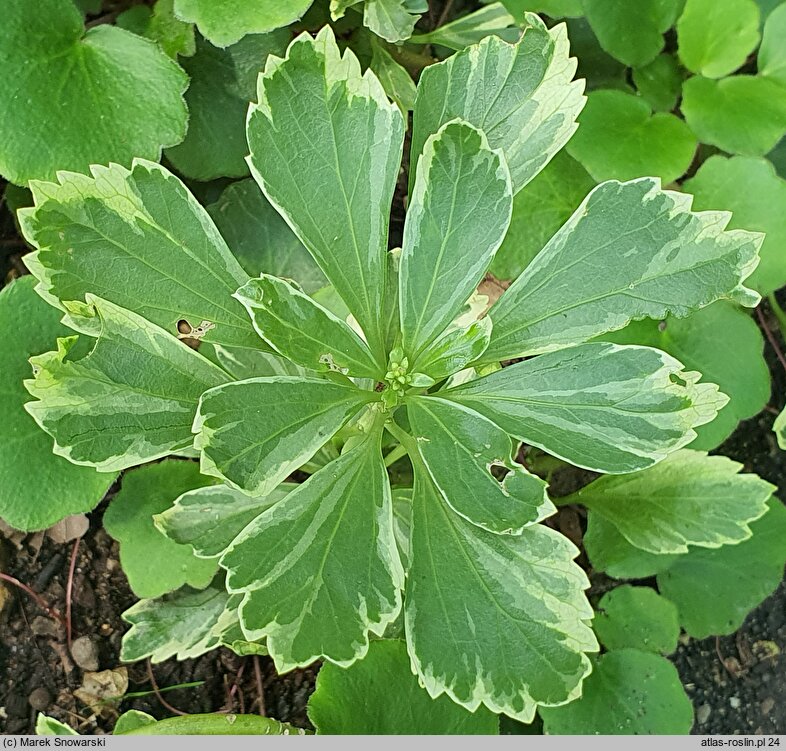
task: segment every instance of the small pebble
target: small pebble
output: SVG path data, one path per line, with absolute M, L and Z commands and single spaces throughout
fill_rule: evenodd
M 78 638 L 72 643 L 71 656 L 78 667 L 85 671 L 97 671 L 99 666 L 98 651 L 96 644 L 89 636 L 83 636 Z
M 51 704 L 52 698 L 46 688 L 40 687 L 34 690 L 28 697 L 28 702 L 33 709 L 37 711 L 42 711 L 48 708 Z
M 711 713 L 711 707 L 707 704 L 702 704 L 697 708 L 696 713 L 696 719 L 699 724 L 705 724 L 708 720 Z
M 31 631 L 37 636 L 55 637 L 59 634 L 60 628 L 57 623 L 47 616 L 38 616 L 31 622 Z
M 737 709 L 741 706 L 741 701 L 738 697 L 734 696 L 729 698 L 729 703 L 732 708 Z

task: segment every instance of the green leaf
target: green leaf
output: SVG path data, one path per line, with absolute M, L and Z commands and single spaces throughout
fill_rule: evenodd
M 502 3 L 492 3 L 473 12 L 462 16 L 425 34 L 414 35 L 410 41 L 419 44 L 435 44 L 455 50 L 461 50 L 471 45 L 476 44 L 486 37 L 493 35 L 511 43 L 518 42 L 522 32 L 514 17 L 510 14 Z M 526 25 L 529 19 L 524 18 L 521 25 Z
M 117 26 L 157 42 L 168 56 L 176 60 L 179 54 L 186 57 L 194 55 L 196 50 L 194 29 L 193 25 L 182 21 L 174 15 L 174 0 L 156 0 L 155 5 L 151 8 L 147 6 L 136 5 L 119 14 L 116 21 Z
M 433 698 L 445 693 L 472 712 L 482 704 L 493 712 L 502 712 L 526 723 L 532 720 L 537 704 L 559 704 L 574 698 L 581 693 L 581 682 L 591 667 L 584 652 L 598 650 L 595 638 L 586 621 L 593 615 L 582 591 L 589 585 L 584 573 L 572 560 L 578 552 L 567 538 L 539 524 L 526 528 L 520 536 L 491 534 L 466 521 L 443 502 L 424 470 L 416 466 L 410 559 L 405 602 L 405 623 L 410 655 L 421 683 Z
M 294 280 L 309 294 L 327 285 L 325 277 L 306 249 L 281 216 L 269 202 L 253 179 L 249 179 L 231 183 L 222 193 L 218 200 L 206 209 L 234 255 L 247 273 L 253 277 L 265 273 Z
M 197 436 L 194 444 L 201 452 L 201 469 L 203 473 L 226 479 L 230 484 L 255 496 L 263 496 L 269 493 L 290 474 L 306 462 L 352 416 L 366 404 L 379 398 L 374 392 L 360 390 L 352 385 L 344 385 L 313 378 L 277 376 L 251 379 L 229 384 L 203 394 L 193 429 Z
M 120 544 L 120 561 L 133 593 L 140 598 L 155 598 L 177 589 L 186 584 L 196 589 L 203 589 L 209 584 L 217 570 L 217 562 L 196 557 L 193 549 L 188 545 L 179 544 L 164 536 L 154 525 L 153 516 L 171 507 L 176 498 L 186 491 L 206 485 L 212 481 L 200 474 L 198 463 L 169 460 L 137 469 L 124 474 L 121 489 L 112 500 L 103 518 L 104 529 Z
M 411 153 L 412 164 L 422 152 L 427 139 L 449 121 L 459 118 L 471 124 L 486 134 L 491 148 L 502 150 L 510 170 L 514 194 L 531 181 L 569 139 L 576 129 L 575 119 L 584 104 L 583 82 L 572 80 L 576 67 L 576 59 L 570 58 L 566 28 L 561 24 L 548 31 L 536 16 L 529 14 L 529 24 L 519 42 L 510 44 L 493 35 L 437 64 L 428 66 L 421 74 L 415 106 Z M 410 169 L 410 187 L 414 186 L 415 170 Z
M 607 473 L 626 473 L 651 466 L 696 437 L 692 427 L 710 421 L 728 399 L 712 384 L 698 384 L 699 373 L 683 372 L 681 362 L 653 348 L 591 343 L 530 359 L 440 393 L 441 397 L 457 402 L 485 416 L 512 436 L 581 467 Z
M 414 27 L 420 16 L 409 11 L 409 0 L 365 0 L 363 23 L 374 33 L 392 43 L 401 42 L 408 39 L 412 34 Z
M 308 716 L 320 735 L 498 735 L 498 718 L 484 708 L 472 714 L 445 696 L 433 700 L 421 686 L 412 672 L 405 642 L 397 640 L 372 641 L 366 657 L 345 670 L 329 663 L 323 665 L 318 675 L 316 689 L 309 699 Z
M 275 352 L 308 369 L 319 372 L 334 372 L 379 381 L 384 379 L 384 370 L 377 364 L 365 343 L 348 325 L 291 284 L 274 276 L 263 275 L 258 279 L 252 279 L 233 295 L 244 305 L 258 334 Z
M 580 128 L 568 146 L 568 152 L 583 165 L 596 181 L 615 179 L 627 180 L 647 175 L 659 176 L 665 183 L 670 183 L 685 173 L 693 160 L 697 144 L 696 139 L 684 122 L 672 114 L 663 112 L 652 113 L 650 105 L 643 99 L 623 91 L 600 90 L 589 93 L 587 105 L 579 120 Z
M 625 183 L 609 182 L 599 185 L 488 313 L 493 320 L 492 339 L 482 359 L 489 362 L 551 351 L 624 327 L 632 320 L 648 317 L 661 320 L 667 313 L 681 317 L 724 297 L 752 308 L 760 297 L 742 283 L 755 269 L 762 236 L 739 230 L 723 231 L 732 216 L 724 212 L 691 213 L 691 196 L 660 189 L 657 179 L 645 178 Z
M 676 669 L 665 657 L 632 649 L 624 649 L 610 652 L 596 659 L 593 672 L 585 682 L 582 697 L 563 707 L 540 709 L 545 732 L 550 735 L 681 735 L 689 733 L 693 723 L 693 709 L 682 685 Z
M 657 576 L 659 591 L 677 605 L 682 626 L 693 638 L 702 639 L 712 635 L 733 633 L 741 626 L 747 614 L 775 591 L 782 579 L 786 562 L 786 509 L 778 498 L 774 497 L 769 501 L 769 511 L 751 525 L 752 537 L 738 544 L 725 546 L 715 550 L 693 550 L 679 559 L 669 568 Z
M 498 279 L 515 279 L 528 265 L 549 240 L 578 207 L 596 183 L 583 167 L 563 150 L 558 153 L 529 184 L 515 195 L 510 226 L 503 242 L 492 261 L 490 270 Z
M 214 714 L 193 714 L 167 718 L 149 725 L 140 726 L 123 735 L 158 735 L 195 736 L 199 735 L 232 736 L 249 735 L 258 736 L 281 735 L 308 735 L 310 732 L 273 719 L 256 715 L 241 715 L 218 713 Z
M 136 710 L 128 710 L 118 718 L 112 733 L 114 735 L 121 735 L 130 733 L 135 730 L 156 723 L 155 718 L 147 713 Z
M 387 269 L 387 234 L 391 202 L 398 174 L 404 131 L 404 120 L 398 107 L 390 102 L 377 78 L 369 71 L 361 75 L 359 63 L 350 50 L 341 55 L 330 27 L 325 27 L 315 39 L 304 33 L 292 43 L 285 60 L 271 58 L 259 80 L 258 103 L 250 108 L 247 130 L 251 150 L 250 165 L 265 194 L 301 239 L 361 326 L 374 355 L 383 365 L 387 359 L 380 313 Z M 292 86 L 298 90 L 298 97 L 292 97 Z
M 267 647 L 280 673 L 324 658 L 346 667 L 367 653 L 369 633 L 380 635 L 399 613 L 404 576 L 393 533 L 390 487 L 380 450 L 380 430 L 376 431 L 333 461 L 248 525 L 223 555 L 220 564 L 228 570 L 227 586 L 230 591 L 244 594 L 241 610 L 241 624 L 248 639 L 267 637 Z
M 608 651 L 630 648 L 667 655 L 676 650 L 680 631 L 677 610 L 674 604 L 658 594 L 651 587 L 638 587 L 622 585 L 605 594 L 598 603 L 598 612 L 593 622 L 594 629 L 600 641 Z
M 682 14 L 677 24 L 679 56 L 684 65 L 693 72 L 709 78 L 720 78 L 728 75 L 743 65 L 749 55 L 758 45 L 760 37 L 759 29 L 760 13 L 755 0 L 687 0 Z
M 783 86 L 771 79 L 759 76 L 739 75 L 717 81 L 696 76 L 684 82 L 681 109 L 689 126 L 702 143 L 713 145 L 727 152 L 756 156 L 765 154 L 771 150 L 786 132 L 786 103 Z
M 738 474 L 743 466 L 723 456 L 709 456 L 699 451 L 678 451 L 655 466 L 630 475 L 601 477 L 572 495 L 575 503 L 581 503 L 612 524 L 632 545 L 652 553 L 688 553 L 688 545 L 713 548 L 746 540 L 751 534 L 749 524 L 767 511 L 767 500 L 776 488 L 756 475 Z
M 749 285 L 763 294 L 768 294 L 786 284 L 786 255 L 782 252 L 786 244 L 786 182 L 778 176 L 770 163 L 763 158 L 739 157 L 726 158 L 720 155 L 714 155 L 704 162 L 694 177 L 684 183 L 684 189 L 694 195 L 694 203 L 697 209 L 721 209 L 733 212 L 730 224 L 731 228 L 745 228 L 766 233 L 760 250 L 761 262 L 748 280 Z
M 487 347 L 490 340 L 492 325 L 490 318 L 485 317 L 464 328 L 450 327 L 431 344 L 425 348 L 412 368 L 413 372 L 424 372 L 436 381 L 454 374 L 462 370 L 481 356 Z
M 196 352 L 139 316 L 91 295 L 87 295 L 88 305 L 84 307 L 82 320 L 95 321 L 100 327 L 100 334 L 91 351 L 77 360 L 73 351 L 78 337 L 57 339 L 57 350 L 31 358 L 36 377 L 24 383 L 36 400 L 28 403 L 26 408 L 40 426 L 55 439 L 55 452 L 75 463 L 95 467 L 102 471 L 116 471 L 188 449 L 193 441 L 191 427 L 200 397 L 204 391 L 227 381 L 227 375 Z
M 0 173 L 20 186 L 33 179 L 54 179 L 57 170 L 86 171 L 90 163 L 131 162 L 133 157 L 159 159 L 162 147 L 178 144 L 186 134 L 187 110 L 182 97 L 188 80 L 181 68 L 153 43 L 106 23 L 84 30 L 82 15 L 70 0 L 42 0 L 33 4 L 26 0 L 5 0 L 3 10 L 3 32 L 0 38 Z
M 248 34 L 260 34 L 284 27 L 300 19 L 312 4 L 313 0 L 175 0 L 175 12 L 180 19 L 196 24 L 201 34 L 216 46 L 225 47 L 236 42 Z
M 583 542 L 588 557 L 594 569 L 604 572 L 613 578 L 624 579 L 641 579 L 651 577 L 665 570 L 675 561 L 679 559 L 680 555 L 662 554 L 658 555 L 647 552 L 631 545 L 612 523 L 590 510 L 588 514 L 587 530 L 584 535 Z
M 661 54 L 650 63 L 645 66 L 634 69 L 632 75 L 634 83 L 639 93 L 655 111 L 669 112 L 674 109 L 680 94 L 682 83 L 682 77 L 677 60 L 671 54 Z
M 543 13 L 553 18 L 574 17 L 578 17 L 583 15 L 581 0 L 503 0 L 503 4 L 508 10 L 512 14 L 517 18 L 523 18 L 525 11 L 530 11 L 538 13 Z
M 513 447 L 509 436 L 494 424 L 466 407 L 435 397 L 415 397 L 407 401 L 407 413 L 420 456 L 441 496 L 450 507 L 464 518 L 482 528 L 495 533 L 520 534 L 523 529 L 557 512 L 546 493 L 546 483 L 512 459 Z M 491 472 L 494 467 L 509 469 L 501 483 Z
M 59 173 L 59 183 L 32 183 L 36 207 L 19 211 L 26 239 L 39 250 L 24 259 L 40 282 L 38 292 L 52 302 L 82 300 L 90 292 L 137 314 L 176 336 L 180 331 L 178 321 L 184 321 L 193 329 L 203 328 L 203 340 L 244 347 L 259 348 L 259 339 L 241 305 L 230 295 L 248 280 L 205 211 L 176 177 L 158 165 L 136 159 L 131 172 L 119 166 L 92 167 L 92 177 L 70 173 Z
M 255 99 L 255 86 L 258 74 L 264 67 L 269 54 L 283 54 L 290 37 L 284 29 L 267 34 L 252 34 L 225 49 L 215 47 L 200 37 L 197 41 L 196 55 L 181 62 L 191 81 L 185 96 L 190 115 L 187 135 L 182 143 L 166 151 L 166 157 L 180 173 L 190 178 L 205 181 L 225 176 L 242 177 L 250 174 L 245 159 L 248 152 L 245 130 L 245 124 L 249 101 Z
M 4 342 L 0 354 L 0 371 L 3 375 L 0 397 L 0 422 L 3 426 L 4 435 L 0 443 L 0 517 L 14 528 L 26 531 L 43 529 L 70 515 L 90 511 L 99 503 L 115 478 L 115 474 L 100 474 L 89 468 L 77 466 L 52 452 L 52 440 L 35 423 L 22 406 L 30 399 L 22 380 L 32 374 L 28 358 L 49 348 L 57 337 L 72 333 L 59 322 L 60 314 L 34 292 L 34 278 L 26 276 L 11 283 L 0 292 L 0 333 Z M 19 471 L 19 457 L 36 471 Z
M 586 79 L 586 90 L 613 88 L 630 92 L 631 88 L 629 84 L 629 69 L 605 52 L 601 47 L 587 20 L 583 18 L 568 18 L 566 24 L 570 41 L 571 50 L 578 60 L 577 77 Z
M 775 432 L 778 444 L 780 448 L 786 450 L 786 408 L 777 416 L 773 424 L 773 431 Z
M 68 725 L 44 714 L 39 712 L 37 716 L 35 729 L 38 736 L 70 736 L 79 735 L 75 730 Z
M 763 355 L 763 337 L 759 328 L 750 316 L 731 302 L 719 301 L 682 319 L 669 318 L 661 322 L 649 320 L 634 322 L 618 332 L 604 336 L 606 340 L 619 344 L 636 344 L 655 347 L 677 358 L 690 370 L 695 370 L 714 383 L 730 398 L 713 421 L 697 428 L 697 437 L 691 444 L 692 449 L 711 450 L 721 444 L 733 431 L 741 420 L 752 417 L 762 410 L 769 398 L 771 389 L 769 369 Z M 722 331 L 724 347 L 717 347 L 717 338 Z M 736 356 L 729 358 L 728 351 L 734 352 Z
M 786 47 L 783 42 L 786 37 L 786 5 L 781 5 L 775 9 L 767 19 L 764 27 L 761 45 L 758 52 L 757 65 L 759 74 L 766 76 L 786 86 Z
M 222 554 L 247 524 L 281 499 L 296 486 L 289 483 L 283 483 L 263 498 L 251 497 L 233 488 L 222 485 L 207 486 L 188 491 L 179 496 L 174 504 L 154 516 L 155 526 L 175 543 L 192 546 L 198 556 L 210 558 Z
M 403 66 L 399 64 L 381 43 L 375 37 L 370 37 L 370 44 L 372 52 L 372 57 L 369 66 L 379 80 L 389 97 L 398 104 L 404 114 L 414 108 L 416 93 L 416 86 L 411 75 Z
M 585 14 L 603 49 L 611 55 L 628 66 L 635 67 L 648 64 L 660 53 L 664 46 L 663 34 L 673 25 L 681 8 L 681 0 L 639 0 L 635 4 L 625 0 L 582 0 L 582 6 Z
M 267 351 L 223 347 L 219 345 L 201 345 L 200 352 L 217 364 L 231 376 L 233 380 L 246 380 L 251 378 L 282 375 L 294 375 L 314 377 L 322 377 L 317 374 L 310 372 L 278 355 Z M 265 345 L 260 341 L 260 347 Z
M 123 613 L 122 618 L 133 626 L 123 637 L 120 659 L 125 662 L 131 662 L 149 657 L 153 663 L 162 662 L 172 657 L 181 660 L 194 658 L 220 646 L 220 633 L 224 624 L 220 622 L 224 613 L 237 609 L 237 597 L 231 597 L 221 586 L 211 586 L 200 591 L 185 588 L 157 599 L 141 600 Z
M 444 126 L 425 142 L 405 222 L 399 280 L 400 317 L 404 352 L 413 361 L 455 318 L 482 279 L 507 230 L 511 217 L 512 191 L 509 174 L 502 152 L 491 150 L 484 135 L 469 124 L 457 121 Z

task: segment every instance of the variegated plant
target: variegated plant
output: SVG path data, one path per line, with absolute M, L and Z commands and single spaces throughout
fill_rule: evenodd
M 584 101 L 563 25 L 549 30 L 534 15 L 517 45 L 492 36 L 423 71 L 414 108 L 408 206 L 401 250 L 388 251 L 389 214 L 399 172 L 406 127 L 401 112 L 349 51 L 341 54 L 329 29 L 295 39 L 284 59 L 269 58 L 248 117 L 249 164 L 260 187 L 332 284 L 332 294 L 307 295 L 296 283 L 268 275 L 249 280 L 207 214 L 178 179 L 154 163 L 93 168 L 91 176 L 62 172 L 57 183 L 32 184 L 36 207 L 21 212 L 26 237 L 39 249 L 26 259 L 43 297 L 66 312 L 65 322 L 81 335 L 60 339 L 57 350 L 35 358 L 29 411 L 70 461 L 110 473 L 169 455 L 200 456 L 202 472 L 223 482 L 189 492 L 157 520 L 165 533 L 226 569 L 226 589 L 204 589 L 190 605 L 143 602 L 130 611 L 125 657 L 150 654 L 152 635 L 165 622 L 174 652 L 186 657 L 222 642 L 252 651 L 266 648 L 282 672 L 321 658 L 345 667 L 365 656 L 372 638 L 403 628 L 412 668 L 430 694 L 530 721 L 537 706 L 560 705 L 579 695 L 597 646 L 574 544 L 541 522 L 555 511 L 544 482 L 515 460 L 521 441 L 581 467 L 615 475 L 646 469 L 687 444 L 727 399 L 662 350 L 590 341 L 637 319 L 682 316 L 724 297 L 752 307 L 759 297 L 741 283 L 756 267 L 759 235 L 724 229 L 730 216 L 721 212 L 692 213 L 689 196 L 662 189 L 655 178 L 600 184 L 489 311 L 468 304 L 508 229 L 513 198 L 570 138 Z M 407 454 L 412 465 L 413 488 L 391 490 L 387 466 Z M 285 483 L 298 469 L 311 475 L 301 484 Z M 177 340 L 185 336 L 201 340 L 198 351 Z

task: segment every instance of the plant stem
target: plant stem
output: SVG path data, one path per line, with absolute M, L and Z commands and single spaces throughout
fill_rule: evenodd
M 770 293 L 767 298 L 770 307 L 778 322 L 782 337 L 786 340 L 786 311 L 781 307 L 776 298 L 775 293 Z
M 786 371 L 786 361 L 775 337 L 770 329 L 762 312 L 760 307 L 756 307 L 756 312 L 760 325 L 764 332 L 777 358 Z
M 392 449 L 387 455 L 384 460 L 385 466 L 389 467 L 401 458 L 406 455 L 407 451 L 405 447 L 400 444 L 400 445 Z

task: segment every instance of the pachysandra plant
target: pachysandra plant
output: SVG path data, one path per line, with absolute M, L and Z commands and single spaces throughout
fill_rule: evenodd
M 158 519 L 168 536 L 221 563 L 227 583 L 193 595 L 212 608 L 212 622 L 191 623 L 203 645 L 240 641 L 264 646 L 281 672 L 321 659 L 347 667 L 367 654 L 370 638 L 403 631 L 412 670 L 432 697 L 445 694 L 471 711 L 481 706 L 529 722 L 538 706 L 559 706 L 578 696 L 596 650 L 585 573 L 572 561 L 578 552 L 569 540 L 541 522 L 555 511 L 544 482 L 515 459 L 521 441 L 583 468 L 616 475 L 648 468 L 687 444 L 727 399 L 660 349 L 589 341 L 636 319 L 686 315 L 724 297 L 752 307 L 759 297 L 741 283 L 756 267 L 760 235 L 726 229 L 728 213 L 690 211 L 690 196 L 663 190 L 655 178 L 600 184 L 489 311 L 468 304 L 507 232 L 513 198 L 570 138 L 584 101 L 563 25 L 549 30 L 533 15 L 528 26 L 516 45 L 492 36 L 423 71 L 414 108 L 408 208 L 401 249 L 388 250 L 388 224 L 406 128 L 402 113 L 349 51 L 340 53 L 330 29 L 292 41 L 285 58 L 269 57 L 247 124 L 251 170 L 265 195 L 315 259 L 335 291 L 328 309 L 285 278 L 246 276 L 206 213 L 177 178 L 152 162 L 93 168 L 91 176 L 61 172 L 57 183 L 33 183 L 34 208 L 20 212 L 26 237 L 39 249 L 26 259 L 43 297 L 66 312 L 64 322 L 81 335 L 59 339 L 57 350 L 35 358 L 28 411 L 55 440 L 55 451 L 74 462 L 111 473 L 168 455 L 200 456 L 201 471 L 225 483 L 191 490 Z M 140 611 L 132 608 L 125 655 L 151 653 Z M 412 465 L 413 487 L 391 490 L 387 468 L 406 453 Z M 158 620 L 188 631 L 173 604 Z M 311 475 L 301 485 L 284 482 L 301 467 Z M 156 645 L 158 660 L 178 652 Z M 177 338 L 201 339 L 197 351 Z

